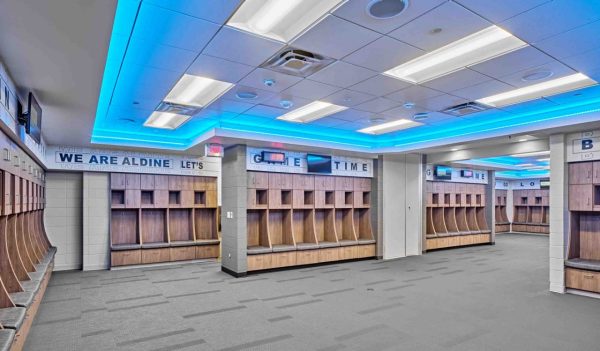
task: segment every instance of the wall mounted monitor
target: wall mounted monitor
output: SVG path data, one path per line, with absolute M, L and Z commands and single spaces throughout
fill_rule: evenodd
M 307 171 L 310 173 L 319 173 L 328 174 L 332 173 L 332 160 L 331 156 L 323 155 L 307 154 Z
M 450 167 L 438 165 L 439 166 L 435 166 L 434 173 L 435 178 L 439 180 L 451 180 L 452 178 L 452 170 Z
M 32 92 L 29 92 L 28 99 L 28 110 L 26 116 L 26 124 L 25 122 L 26 132 L 39 144 L 41 141 L 42 112 L 42 111 L 40 106 L 34 96 Z
M 471 178 L 475 175 L 474 174 L 472 170 L 461 170 L 461 174 L 460 172 L 462 178 Z
M 272 163 L 281 164 L 285 163 L 286 158 L 284 152 L 280 152 L 262 151 L 261 154 L 261 158 L 262 162 L 267 162 Z

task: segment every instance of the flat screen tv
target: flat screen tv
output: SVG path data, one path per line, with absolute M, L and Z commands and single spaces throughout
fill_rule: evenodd
M 437 165 L 439 166 L 435 166 L 434 174 L 436 179 L 441 180 L 451 180 L 452 178 L 452 170 L 450 167 Z
M 461 177 L 466 178 L 472 178 L 474 174 L 472 170 L 461 170 Z
M 332 171 L 332 160 L 331 156 L 310 154 L 307 154 L 307 171 L 310 173 L 319 173 L 330 174 Z
M 26 131 L 37 143 L 41 142 L 42 111 L 40 106 L 34 96 L 32 92 L 29 92 L 28 99 L 28 110 L 26 116 L 26 121 L 25 125 Z

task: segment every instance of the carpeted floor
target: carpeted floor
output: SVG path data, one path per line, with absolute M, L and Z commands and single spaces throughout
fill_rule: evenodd
M 498 236 L 496 245 L 438 251 L 423 256 L 391 261 L 362 261 L 267 273 L 236 279 L 221 272 L 219 264 L 214 262 L 114 271 L 55 273 L 26 344 L 26 350 L 283 350 L 444 350 L 585 351 L 600 350 L 600 300 L 571 295 L 561 295 L 548 292 L 548 237 L 504 234 Z

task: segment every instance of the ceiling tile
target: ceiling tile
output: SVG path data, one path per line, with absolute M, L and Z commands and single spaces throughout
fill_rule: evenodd
M 456 122 L 460 121 L 462 120 L 458 117 L 434 111 L 430 111 L 429 113 L 428 111 L 428 118 L 422 121 L 418 121 L 427 124 L 436 124 L 445 122 L 450 121 L 452 120 Z
M 600 42 L 600 21 L 597 21 L 568 31 L 536 43 L 536 47 L 556 58 L 560 59 L 571 56 L 577 55 L 595 48 L 600 48 Z M 599 56 L 594 58 L 598 60 Z
M 345 89 L 337 92 L 320 100 L 343 106 L 352 107 L 375 98 L 375 96 L 363 93 Z
M 468 101 L 462 98 L 447 94 L 439 96 L 420 101 L 416 101 L 417 106 L 426 109 L 430 111 L 440 111 L 452 106 L 468 102 Z
M 237 100 L 227 99 L 222 97 L 208 106 L 208 108 L 215 111 L 221 112 L 242 113 L 247 110 L 253 107 L 255 104 Z
M 329 116 L 329 117 L 334 118 L 345 121 L 346 122 L 350 122 L 355 121 L 366 118 L 372 115 L 371 113 L 364 111 L 360 111 L 352 109 L 347 109 L 334 114 Z
M 343 124 L 347 123 L 347 121 L 342 120 L 334 118 L 333 118 L 329 116 L 328 117 L 322 118 L 311 122 L 311 125 L 316 125 L 324 127 L 334 127 Z
M 386 76 L 382 75 L 378 75 L 364 81 L 354 85 L 349 88 L 353 90 L 379 96 L 386 95 L 390 93 L 398 90 L 403 89 L 411 85 L 410 83 Z
M 344 61 L 380 72 L 386 71 L 423 54 L 423 51 L 414 47 L 389 37 L 384 36 L 378 39 L 344 58 Z
M 281 94 L 276 94 L 272 97 L 263 102 L 262 104 L 270 106 L 277 108 L 284 108 L 279 104 L 283 100 L 291 101 L 293 105 L 290 108 L 286 109 L 286 113 L 293 110 L 313 102 L 313 100 L 301 98 L 302 97 L 297 97 L 283 93 L 279 93 Z
M 175 71 L 182 75 L 196 57 L 198 53 L 172 46 L 159 44 L 154 41 L 135 37 L 130 40 L 126 53 L 124 64 L 129 65 L 133 65 L 146 66 L 161 69 Z
M 561 61 L 580 72 L 589 75 L 594 71 L 598 71 L 600 68 L 600 47 L 583 53 L 575 56 L 565 58 L 561 60 Z
M 400 106 L 380 113 L 384 116 L 388 116 L 388 117 L 397 119 L 401 118 L 412 119 L 415 114 L 420 113 L 425 113 L 423 112 L 432 113 L 424 108 L 418 106 L 408 109 L 403 106 Z
M 447 2 L 409 23 L 390 33 L 389 35 L 397 39 L 427 51 L 431 51 L 488 27 L 492 24 L 461 6 L 452 2 Z M 438 28 L 443 30 L 435 35 L 432 30 Z
M 220 26 L 212 22 L 189 16 L 160 7 L 152 5 L 146 3 L 142 3 L 134 28 L 132 37 L 145 39 L 154 41 L 158 43 L 172 46 L 192 51 L 199 53 L 215 34 L 219 30 Z
M 542 112 L 543 109 L 552 108 L 559 105 L 543 98 L 539 98 L 531 101 L 509 106 L 503 107 L 501 110 L 515 114 L 527 113 L 536 112 Z
M 210 78 L 231 83 L 235 83 L 250 73 L 254 68 L 254 67 L 226 60 L 219 58 L 201 54 L 196 59 L 189 68 L 186 73 L 190 74 Z
M 379 113 L 396 107 L 400 105 L 398 102 L 384 98 L 378 98 L 371 100 L 359 105 L 353 107 L 358 110 L 376 113 Z
M 333 12 L 334 15 L 384 34 L 389 32 L 410 21 L 439 5 L 447 0 L 426 0 L 410 1 L 408 7 L 398 16 L 387 19 L 380 19 L 371 17 L 366 11 L 367 5 L 373 0 L 352 0 L 345 3 Z
M 144 0 L 144 2 L 149 3 L 191 16 L 210 21 L 218 24 L 222 24 L 227 20 L 237 7 L 242 0 L 221 0 L 217 1 L 209 0 L 197 0 L 193 1 L 185 0 Z
M 283 44 L 267 39 L 258 37 L 229 27 L 224 26 L 207 46 L 203 53 L 248 65 L 257 66 L 264 62 L 282 48 Z
M 346 88 L 373 76 L 377 75 L 377 72 L 373 71 L 341 61 L 337 61 L 310 76 L 309 79 L 336 86 Z
M 423 83 L 424 86 L 437 90 L 449 93 L 456 90 L 482 83 L 491 79 L 491 78 L 487 76 L 469 69 L 463 69 L 436 79 Z
M 453 0 L 458 3 L 459 3 L 474 12 L 495 23 L 503 21 L 526 11 L 553 0 L 512 0 L 492 1 L 470 0 Z
M 246 86 L 242 85 L 236 85 L 231 89 L 223 95 L 223 98 L 250 103 L 251 104 L 259 104 L 273 97 L 275 93 L 253 87 Z M 248 92 L 257 94 L 257 97 L 253 99 L 240 99 L 235 95 L 239 92 L 243 92 L 247 93 Z
M 125 96 L 130 98 L 132 102 L 139 98 L 158 98 L 162 100 L 182 75 L 180 73 L 143 66 L 129 65 L 124 65 L 121 70 L 119 77 L 115 87 L 114 96 Z
M 595 1 L 554 0 L 543 4 L 537 7 L 516 16 L 506 21 L 502 22 L 501 26 L 509 31 L 516 36 L 530 43 L 535 43 L 544 39 L 600 19 L 599 4 Z
M 402 103 L 407 102 L 421 101 L 430 98 L 442 95 L 445 93 L 439 91 L 422 86 L 418 85 L 413 85 L 406 88 L 392 93 L 385 96 L 388 98 Z
M 244 112 L 244 115 L 248 115 L 252 116 L 268 118 L 273 119 L 284 114 L 288 112 L 288 110 L 277 108 L 271 106 L 261 105 L 257 105 Z
M 516 87 L 522 87 L 540 83 L 546 81 L 554 79 L 575 73 L 575 71 L 563 64 L 557 61 L 553 61 L 549 63 L 539 66 L 525 70 L 509 75 L 499 78 L 499 80 L 506 83 Z M 521 79 L 526 75 L 541 71 L 548 71 L 553 72 L 553 75 L 547 78 L 533 81 L 525 81 Z
M 279 92 L 284 90 L 299 82 L 302 78 L 294 76 L 284 74 L 276 72 L 261 68 L 257 68 L 244 78 L 240 82 L 240 84 L 265 90 L 275 92 Z M 275 80 L 275 84 L 271 86 L 266 86 L 263 81 L 267 79 Z
M 349 122 L 335 126 L 335 129 L 347 130 L 352 131 L 356 131 L 360 129 L 364 128 L 372 124 L 368 123 L 367 123 L 363 121 L 357 121 L 355 122 Z
M 597 99 L 600 95 L 600 85 L 594 86 L 565 93 L 549 97 L 546 97 L 546 99 L 555 103 L 559 104 L 584 103 L 592 99 Z
M 505 92 L 514 89 L 514 87 L 510 85 L 500 81 L 496 80 L 491 80 L 486 82 L 476 85 L 454 91 L 452 94 L 453 95 L 467 99 L 471 101 Z
M 532 46 L 528 46 L 509 53 L 489 60 L 469 67 L 471 69 L 484 74 L 493 78 L 498 78 L 520 71 L 531 68 L 551 62 L 554 59 Z
M 329 14 L 328 16 L 294 41 L 293 40 L 292 46 L 333 58 L 340 59 L 371 42 L 378 38 L 380 34 Z
M 287 89 L 283 91 L 283 93 L 302 98 L 313 100 L 318 100 L 332 94 L 341 89 L 338 87 L 336 87 L 322 83 L 306 79 L 305 79 Z

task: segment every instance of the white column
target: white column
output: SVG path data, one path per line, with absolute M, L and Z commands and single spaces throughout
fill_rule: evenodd
M 568 180 L 568 166 L 566 162 L 566 147 L 564 134 L 550 135 L 550 167 L 551 171 L 550 180 L 550 236 L 549 240 L 550 244 L 549 252 L 550 280 L 550 291 L 560 293 L 565 293 L 564 268 L 564 262 L 568 231 L 568 188 L 567 184 Z

